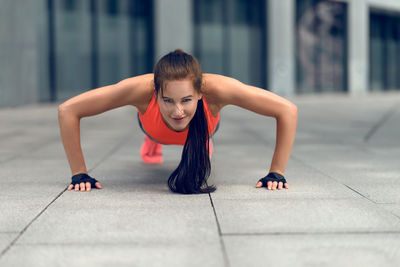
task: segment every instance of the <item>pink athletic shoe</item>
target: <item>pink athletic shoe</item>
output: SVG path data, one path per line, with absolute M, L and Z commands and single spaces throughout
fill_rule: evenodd
M 162 145 L 152 140 L 146 135 L 145 134 L 145 139 L 141 147 L 140 152 L 142 159 L 143 162 L 149 164 L 160 164 L 163 162 L 162 149 Z

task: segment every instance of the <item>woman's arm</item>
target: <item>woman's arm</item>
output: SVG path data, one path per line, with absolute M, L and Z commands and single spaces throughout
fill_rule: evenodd
M 212 102 L 216 103 L 219 109 L 229 104 L 238 106 L 262 115 L 273 117 L 277 120 L 276 144 L 274 153 L 269 172 L 276 172 L 284 176 L 286 167 L 294 142 L 298 117 L 297 106 L 284 98 L 266 90 L 260 88 L 245 84 L 233 78 L 215 74 L 204 74 L 204 90 L 205 95 L 210 95 Z
M 80 118 L 96 115 L 112 109 L 127 105 L 133 105 L 141 108 L 148 100 L 149 95 L 151 96 L 153 74 L 146 74 L 126 79 L 114 84 L 102 87 L 85 92 L 70 99 L 58 106 L 58 116 L 60 131 L 65 152 L 68 159 L 72 175 L 80 173 L 87 173 L 87 169 L 85 164 L 80 142 Z M 86 188 L 83 185 L 83 190 Z

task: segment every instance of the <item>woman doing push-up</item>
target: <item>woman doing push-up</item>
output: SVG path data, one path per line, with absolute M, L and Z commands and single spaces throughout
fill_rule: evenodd
M 276 144 L 270 168 L 267 175 L 258 181 L 255 188 L 266 187 L 270 190 L 290 189 L 284 177 L 284 173 L 295 138 L 297 119 L 297 107 L 289 101 L 269 91 L 242 83 L 236 79 L 217 74 L 203 73 L 197 58 L 178 49 L 162 57 L 155 65 L 154 72 L 125 79 L 117 83 L 85 92 L 70 99 L 61 104 L 58 109 L 58 116 L 62 140 L 72 173 L 72 181 L 68 188 L 77 191 L 89 191 L 93 188 L 102 189 L 101 183 L 88 175 L 81 148 L 79 126 L 81 118 L 98 114 L 126 105 L 131 105 L 137 107 L 139 124 L 146 136 L 140 150 L 141 158 L 145 163 L 156 164 L 162 163 L 162 145 L 171 144 L 183 146 L 181 161 L 168 180 L 168 185 L 171 191 L 185 194 L 208 193 L 217 190 L 214 185 L 210 186 L 206 183 L 211 171 L 210 159 L 213 149 L 211 138 L 218 127 L 220 110 L 226 105 L 235 105 L 262 115 L 276 118 L 277 125 Z

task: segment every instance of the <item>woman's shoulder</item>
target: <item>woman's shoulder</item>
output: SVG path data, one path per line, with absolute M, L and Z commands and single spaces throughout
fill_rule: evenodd
M 233 84 L 236 82 L 240 82 L 235 79 L 228 76 L 221 75 L 219 74 L 207 73 L 203 73 L 202 92 L 207 94 L 216 95 L 225 94 L 227 89 L 228 89 L 229 85 Z
M 210 96 L 217 97 L 220 92 L 221 88 L 221 81 L 225 76 L 217 74 L 209 73 L 203 73 L 202 82 L 202 88 L 201 90 L 204 95 L 208 95 Z
M 214 92 L 218 83 L 218 79 L 219 81 L 223 76 L 218 74 L 210 73 L 203 73 L 202 78 L 202 91 L 205 92 Z

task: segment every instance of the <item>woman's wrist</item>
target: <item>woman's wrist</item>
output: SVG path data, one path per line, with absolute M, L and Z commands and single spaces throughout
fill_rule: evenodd
M 283 176 L 284 176 L 284 172 L 283 172 L 279 170 L 275 170 L 271 169 L 270 168 L 269 173 L 274 172 L 279 174 Z
M 84 174 L 88 174 L 87 170 L 83 171 L 80 171 L 72 172 L 72 176 L 79 174 L 86 173 Z

